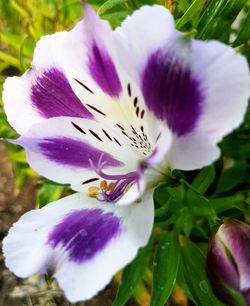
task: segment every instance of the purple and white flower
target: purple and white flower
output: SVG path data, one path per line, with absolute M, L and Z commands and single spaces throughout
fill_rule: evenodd
M 214 292 L 217 297 L 225 303 L 232 306 L 239 305 L 235 292 L 242 295 L 244 298 L 247 306 L 250 306 L 250 255 L 249 257 L 250 249 L 250 227 L 248 224 L 235 220 L 230 220 L 219 227 L 217 232 L 212 237 L 209 244 L 206 267 L 208 277 L 211 283 Z
M 198 41 L 185 38 L 175 27 L 173 18 L 166 8 L 159 6 L 144 6 L 129 17 L 114 32 L 107 22 L 100 19 L 90 7 L 85 4 L 85 18 L 70 31 L 65 31 L 42 37 L 36 48 L 31 69 L 22 76 L 7 79 L 4 86 L 3 98 L 9 122 L 22 137 L 13 141 L 25 148 L 29 164 L 40 174 L 54 181 L 65 184 L 71 184 L 73 190 L 81 192 L 50 204 L 43 208 L 26 213 L 11 229 L 3 244 L 6 265 L 21 278 L 37 272 L 44 273 L 51 270 L 68 299 L 73 302 L 91 298 L 108 283 L 115 272 L 123 267 L 134 258 L 139 248 L 146 244 L 152 231 L 154 214 L 152 191 L 145 191 L 148 184 L 155 181 L 167 169 L 193 170 L 209 164 L 219 157 L 218 142 L 242 122 L 249 95 L 249 70 L 245 59 L 231 48 L 216 41 Z

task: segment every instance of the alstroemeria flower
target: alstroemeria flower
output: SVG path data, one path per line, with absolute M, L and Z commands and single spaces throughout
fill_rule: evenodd
M 248 224 L 235 220 L 230 220 L 219 227 L 217 232 L 212 237 L 210 241 L 207 256 L 207 262 L 206 264 L 207 274 L 212 286 L 213 290 L 217 297 L 225 303 L 229 305 L 235 306 L 239 305 L 239 301 L 235 298 L 235 292 L 242 295 L 244 298 L 247 306 L 250 306 L 250 227 Z
M 74 190 L 81 192 L 24 215 L 12 228 L 4 243 L 4 251 L 7 266 L 20 277 L 26 277 L 36 272 L 51 271 L 68 298 L 72 302 L 90 298 L 107 284 L 115 272 L 133 259 L 139 247 L 146 245 L 152 229 L 154 214 L 152 192 L 143 193 L 149 181 L 154 181 L 167 167 L 185 170 L 197 169 L 216 160 L 220 154 L 217 144 L 223 137 L 242 122 L 249 94 L 249 70 L 245 59 L 231 48 L 215 41 L 202 42 L 188 39 L 175 29 L 174 21 L 170 13 L 162 6 L 145 6 L 126 19 L 114 32 L 108 23 L 100 19 L 91 8 L 85 5 L 85 18 L 70 31 L 43 37 L 37 44 L 31 69 L 22 76 L 6 79 L 3 97 L 9 122 L 22 136 L 14 142 L 24 147 L 31 167 L 44 176 L 59 183 L 70 184 Z M 140 203 L 133 203 L 140 197 Z

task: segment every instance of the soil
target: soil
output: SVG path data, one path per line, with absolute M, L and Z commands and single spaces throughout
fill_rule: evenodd
M 87 302 L 82 302 L 74 304 L 69 303 L 64 297 L 62 292 L 59 290 L 54 282 L 48 284 L 44 277 L 36 275 L 25 280 L 17 278 L 5 267 L 4 260 L 2 253 L 2 240 L 6 235 L 12 224 L 24 213 L 29 210 L 34 208 L 34 204 L 35 195 L 38 189 L 38 185 L 36 179 L 32 178 L 28 178 L 21 190 L 17 190 L 15 186 L 15 180 L 12 161 L 8 158 L 7 151 L 3 143 L 0 143 L 0 306 L 68 306 L 72 305 L 79 306 L 111 306 L 115 296 L 117 288 L 117 284 L 113 282 L 107 286 L 104 290 L 91 300 Z M 127 303 L 127 306 L 135 306 L 139 304 L 132 302 Z

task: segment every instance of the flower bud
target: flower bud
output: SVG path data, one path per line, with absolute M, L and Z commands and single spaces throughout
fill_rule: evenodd
M 221 225 L 216 233 L 212 237 L 209 244 L 206 266 L 208 279 L 210 280 L 214 293 L 220 300 L 229 305 L 245 305 L 250 306 L 250 226 L 242 222 L 235 220 L 230 221 Z

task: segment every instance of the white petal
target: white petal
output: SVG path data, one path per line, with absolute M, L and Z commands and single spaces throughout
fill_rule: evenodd
M 118 53 L 120 62 L 124 70 L 140 85 L 140 73 L 149 55 L 156 50 L 160 48 L 170 47 L 172 40 L 178 33 L 175 29 L 174 19 L 170 13 L 165 7 L 158 5 L 152 6 L 144 6 L 125 19 L 125 21 L 114 32 L 117 43 L 119 49 Z M 132 54 L 132 56 L 127 57 Z
M 219 158 L 220 154 L 220 150 L 219 149 L 214 142 L 207 138 L 207 135 L 201 134 L 195 133 L 197 134 L 184 137 L 174 137 L 172 146 L 168 154 L 167 159 L 173 170 L 174 169 L 179 169 L 188 171 L 201 168 L 206 165 L 208 165 L 212 162 Z M 208 141 L 202 141 L 205 137 Z
M 44 69 L 52 66 L 55 67 L 61 67 L 64 56 L 63 43 L 69 33 L 66 31 L 60 31 L 62 32 L 57 32 L 51 35 L 46 35 L 40 38 L 40 40 L 38 41 L 34 52 L 34 56 L 32 62 L 32 66 L 37 68 L 40 69 Z
M 28 71 L 20 77 L 8 77 L 4 84 L 3 99 L 5 111 L 9 122 L 16 131 L 21 134 L 25 132 L 34 124 L 43 120 L 43 117 L 39 113 L 36 108 L 33 107 L 30 96 L 31 94 L 31 88 L 39 74 L 45 69 L 51 67 L 58 67 L 60 62 L 59 54 L 62 50 L 61 45 L 63 39 L 65 38 L 66 33 L 64 30 L 63 32 L 59 32 L 52 35 L 48 35 L 41 38 L 38 42 L 34 52 L 33 67 L 36 66 L 39 68 L 35 73 Z
M 138 249 L 146 244 L 150 236 L 153 224 L 153 203 L 152 194 L 146 194 L 141 203 L 124 206 L 105 205 L 91 198 L 87 198 L 82 194 L 76 194 L 50 204 L 39 210 L 35 210 L 27 213 L 12 227 L 8 235 L 3 242 L 3 249 L 6 260 L 6 264 L 9 269 L 21 277 L 26 277 L 37 272 L 46 272 L 47 269 L 54 269 L 54 276 L 57 280 L 59 285 L 64 291 L 67 298 L 72 302 L 89 299 L 105 286 L 116 272 L 130 262 L 136 255 Z M 82 234 L 88 235 L 92 235 L 94 239 L 98 239 L 95 233 L 90 233 L 82 232 L 78 223 L 79 231 L 74 231 L 74 236 L 71 241 L 68 236 L 67 244 L 63 246 L 64 235 L 68 235 L 72 229 L 69 224 L 63 223 L 67 218 L 73 214 L 84 210 L 89 212 L 95 209 L 119 219 L 122 230 L 105 244 L 102 249 L 95 252 L 88 258 L 78 261 L 69 256 L 72 249 L 72 241 Z M 60 228 L 63 232 L 61 238 L 61 244 L 55 247 L 47 241 L 56 228 L 64 225 Z M 84 240 L 76 240 L 84 244 Z M 81 247 L 73 244 L 74 248 Z
M 212 135 L 211 137 L 217 142 L 224 136 L 236 128 L 242 123 L 244 115 L 246 111 L 250 94 L 250 74 L 246 58 L 239 54 L 234 49 L 216 41 L 201 42 L 203 41 L 193 41 L 194 72 L 199 75 L 202 81 L 202 86 L 206 96 L 204 104 L 205 104 L 204 114 L 201 119 L 198 129 Z
M 173 141 L 173 145 L 169 154 L 169 161 L 173 169 L 174 168 L 185 170 L 192 170 L 200 168 L 213 162 L 220 156 L 219 148 L 215 145 L 226 135 L 236 128 L 242 123 L 247 107 L 250 94 L 250 78 L 249 71 L 246 59 L 242 55 L 238 54 L 231 48 L 219 42 L 213 41 L 202 42 L 200 41 L 193 41 L 193 70 L 195 75 L 199 77 L 204 99 L 202 103 L 202 114 L 194 131 L 182 137 L 175 137 Z
M 48 35 L 41 38 L 36 47 L 32 64 L 32 68 L 25 73 L 20 77 L 12 77 L 7 79 L 4 85 L 3 98 L 5 110 L 9 123 L 15 128 L 18 133 L 22 134 L 28 130 L 31 126 L 48 118 L 60 116 L 70 116 L 91 118 L 92 116 L 73 92 L 62 67 L 62 62 L 63 52 L 62 43 L 67 35 L 67 32 L 59 32 L 52 35 Z
M 33 124 L 37 123 L 42 120 L 42 118 L 31 105 L 30 96 L 30 92 L 31 82 L 28 76 L 27 72 L 21 77 L 11 77 L 7 78 L 4 84 L 2 98 L 4 103 L 4 107 L 8 120 L 10 124 L 17 132 L 21 134 L 28 130 Z
M 143 155 L 139 155 L 133 148 L 127 139 L 118 128 L 110 129 L 104 125 L 95 121 L 85 119 L 62 117 L 49 119 L 32 127 L 32 128 L 16 142 L 21 145 L 26 149 L 27 159 L 32 168 L 42 175 L 50 179 L 60 183 L 73 184 L 77 189 L 84 190 L 82 185 L 83 181 L 100 176 L 97 173 L 99 157 L 101 161 L 105 162 L 107 158 L 108 165 L 103 167 L 103 171 L 109 175 L 120 174 L 125 174 L 129 172 L 137 171 L 140 161 Z M 96 169 L 92 168 L 89 159 L 93 162 Z

